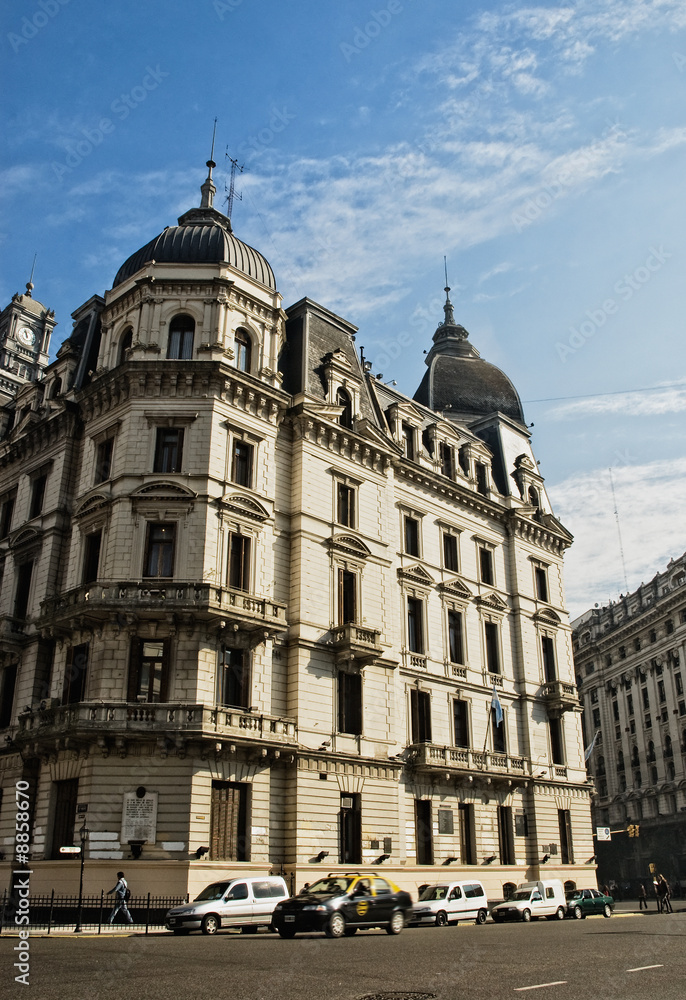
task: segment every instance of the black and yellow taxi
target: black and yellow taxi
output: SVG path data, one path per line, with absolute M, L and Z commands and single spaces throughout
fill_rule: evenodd
M 382 927 L 389 934 L 395 935 L 401 932 L 412 909 L 412 900 L 409 894 L 390 881 L 377 875 L 363 875 L 359 873 L 330 874 L 307 886 L 296 896 L 277 904 L 272 917 L 272 926 L 282 937 L 291 938 L 298 932 L 323 932 L 329 937 L 336 938 L 353 935 L 359 929 Z

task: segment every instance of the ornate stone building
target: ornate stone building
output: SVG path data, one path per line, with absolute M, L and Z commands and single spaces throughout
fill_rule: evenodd
M 516 390 L 504 374 L 482 359 L 454 318 L 449 297 L 414 400 L 383 384 L 354 346 L 356 327 L 306 297 L 285 311 L 268 261 L 234 236 L 230 221 L 213 207 L 212 163 L 200 204 L 123 263 L 105 297 L 94 296 L 74 313 L 74 328 L 38 381 L 27 382 L 5 408 L 0 452 L 0 593 L 2 782 L 11 803 L 15 780 L 31 784 L 33 889 L 73 888 L 77 864 L 59 853 L 88 824 L 86 885 L 98 888 L 124 863 L 137 890 L 194 891 L 227 868 L 292 873 L 298 887 L 320 868 L 383 866 L 410 891 L 444 872 L 480 874 L 495 898 L 510 884 L 544 873 L 587 885 L 595 880 L 589 797 L 562 575 L 563 555 L 572 538 L 552 514 Z M 3 848 L 11 852 L 13 806 L 0 811 Z
M 645 585 L 605 607 L 591 609 L 572 623 L 577 684 L 584 705 L 583 722 L 589 745 L 598 734 L 587 766 L 596 783 L 591 805 L 594 826 L 611 829 L 611 842 L 598 841 L 597 852 L 602 879 L 649 879 L 649 865 L 686 886 L 686 697 L 683 690 L 686 658 L 686 555 L 682 555 Z

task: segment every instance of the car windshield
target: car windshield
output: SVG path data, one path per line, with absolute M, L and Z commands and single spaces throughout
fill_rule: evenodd
M 231 882 L 217 882 L 210 885 L 203 889 L 199 895 L 195 897 L 195 901 L 210 901 L 222 898 L 228 889 Z
M 529 900 L 531 895 L 532 890 L 518 890 L 514 892 L 510 898 L 510 900 L 514 901 Z
M 580 890 L 573 890 L 566 893 L 566 899 L 571 900 L 581 898 L 583 897 L 583 892 Z
M 326 896 L 339 895 L 346 892 L 354 880 L 352 877 L 343 876 L 339 877 L 329 877 L 321 879 L 315 882 L 306 889 L 302 890 L 302 893 Z
M 419 901 L 441 900 L 446 898 L 448 893 L 448 886 L 444 885 L 436 885 L 432 886 L 428 886 L 424 889 L 419 897 Z

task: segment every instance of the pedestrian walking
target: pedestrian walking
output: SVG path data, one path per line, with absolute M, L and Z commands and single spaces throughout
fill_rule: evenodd
M 662 908 L 663 912 L 672 914 L 673 910 L 671 903 L 671 890 L 668 882 L 664 876 L 660 875 L 659 877 Z
M 112 925 L 118 912 L 122 911 L 126 919 L 127 923 L 132 924 L 133 922 L 131 915 L 128 909 L 127 903 L 131 895 L 127 882 L 124 876 L 124 872 L 121 871 L 117 873 L 117 882 L 114 888 L 108 891 L 107 895 L 115 894 L 115 904 L 110 915 L 109 922 Z
M 653 888 L 656 900 L 657 906 L 657 912 L 661 912 L 662 908 L 661 903 L 660 884 L 657 876 L 653 881 Z
M 646 912 L 648 910 L 646 889 L 644 884 L 641 882 L 639 889 L 638 897 L 639 903 L 639 911 L 645 908 Z

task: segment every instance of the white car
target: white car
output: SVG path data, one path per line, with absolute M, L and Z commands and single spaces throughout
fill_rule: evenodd
M 245 932 L 256 932 L 260 925 L 270 926 L 274 909 L 278 903 L 289 896 L 285 881 L 281 876 L 251 877 L 228 879 L 210 884 L 190 903 L 173 908 L 167 912 L 165 920 L 167 928 L 177 934 L 186 934 L 193 930 L 200 930 L 205 934 L 214 934 L 222 927 L 240 928 Z
M 544 916 L 548 919 L 564 919 L 567 910 L 564 889 L 560 880 L 548 880 L 521 884 L 510 898 L 498 904 L 491 909 L 491 915 L 495 922 L 510 920 L 519 920 L 526 922 Z
M 479 924 L 485 923 L 488 913 L 488 903 L 484 887 L 479 881 L 456 881 L 427 885 L 420 894 L 418 902 L 413 905 L 408 921 L 408 925 L 432 924 L 438 926 L 470 919 Z

